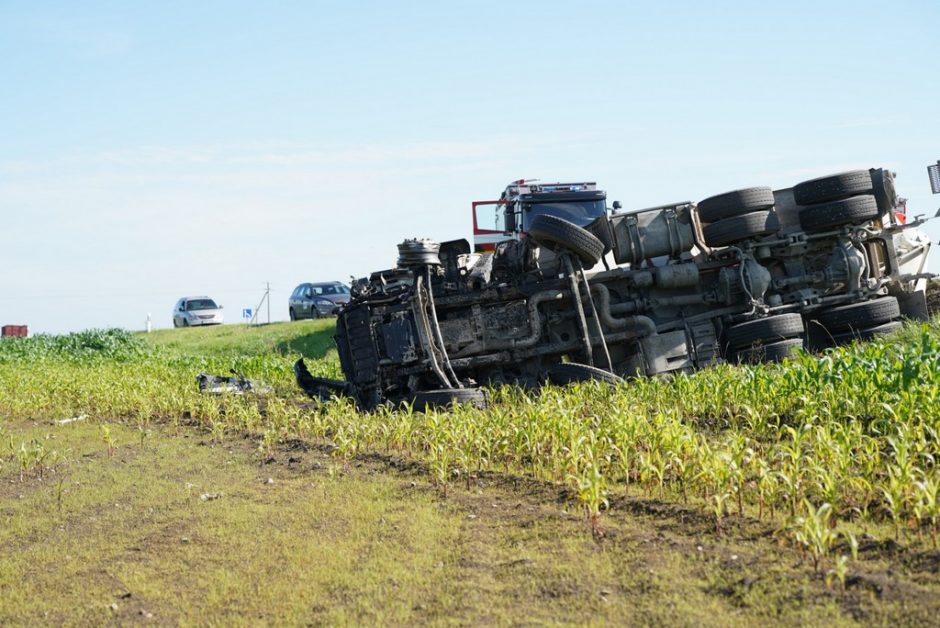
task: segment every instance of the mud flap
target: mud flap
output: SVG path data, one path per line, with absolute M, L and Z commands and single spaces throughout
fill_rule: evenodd
M 924 291 L 920 290 L 912 293 L 901 293 L 896 295 L 900 308 L 901 314 L 908 319 L 923 321 L 929 321 L 930 317 L 928 311 L 926 296 Z
M 682 369 L 692 368 L 692 362 L 690 358 L 685 330 L 678 330 L 670 332 L 643 337 L 640 341 L 646 362 L 646 375 L 650 376 Z
M 334 396 L 353 396 L 352 385 L 345 381 L 332 379 L 315 377 L 311 375 L 302 358 L 294 364 L 293 370 L 295 374 L 295 378 L 299 386 L 309 397 L 317 399 L 321 401 L 328 401 Z

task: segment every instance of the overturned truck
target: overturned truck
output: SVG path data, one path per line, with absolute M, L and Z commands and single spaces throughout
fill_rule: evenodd
M 496 245 L 492 252 L 472 252 L 467 241 L 406 240 L 399 245 L 397 266 L 354 282 L 351 300 L 338 317 L 335 337 L 345 382 L 312 377 L 301 360 L 295 367 L 298 382 L 311 396 L 350 395 L 364 411 L 386 403 L 411 402 L 421 408 L 453 402 L 482 403 L 481 386 L 509 383 L 525 387 L 594 379 L 617 381 L 624 377 L 692 371 L 720 361 L 749 362 L 778 361 L 803 348 L 813 349 L 890 332 L 900 326 L 901 317 L 926 319 L 925 266 L 930 243 L 895 192 L 893 172 L 873 168 L 824 177 L 779 190 L 758 186 L 717 195 L 697 203 L 685 202 L 626 212 L 608 211 L 580 218 L 577 190 L 565 189 L 564 202 L 539 189 L 504 202 L 497 211 L 534 214 L 530 221 L 510 220 L 511 225 L 526 224 L 526 231 Z

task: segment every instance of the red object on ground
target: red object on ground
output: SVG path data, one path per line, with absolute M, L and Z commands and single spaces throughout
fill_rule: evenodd
M 28 326 L 24 325 L 4 325 L 0 331 L 3 337 L 28 337 Z

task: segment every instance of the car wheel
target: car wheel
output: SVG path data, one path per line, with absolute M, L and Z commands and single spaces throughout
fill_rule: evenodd
M 822 326 L 831 332 L 837 332 L 848 331 L 853 329 L 868 328 L 889 322 L 900 317 L 900 307 L 896 297 L 888 296 L 873 300 L 834 307 L 818 312 L 815 317 Z
M 320 315 L 319 311 L 316 306 L 315 306 L 311 308 L 311 314 L 310 318 L 313 319 L 319 319 Z
M 604 382 L 610 384 L 618 384 L 624 381 L 621 377 L 608 371 L 587 365 L 572 362 L 555 364 L 548 369 L 548 378 L 551 383 L 557 385 L 565 385 L 578 382 L 582 382 L 595 380 Z
M 293 321 L 297 320 L 296 314 L 293 308 L 289 308 L 289 321 Z
M 832 339 L 837 344 L 845 344 L 855 340 L 864 341 L 890 334 L 901 329 L 903 325 L 900 321 L 894 321 L 869 327 L 854 329 L 848 332 L 844 332 L 833 334 Z
M 701 201 L 697 205 L 699 216 L 703 222 L 708 223 L 760 210 L 773 208 L 775 202 L 773 192 L 769 187 L 756 187 L 737 190 L 710 197 Z
M 174 328 L 178 328 L 180 326 L 179 323 L 178 318 L 177 320 L 174 316 L 173 320 L 173 324 Z
M 769 235 L 776 232 L 779 227 L 779 221 L 774 210 L 762 210 L 746 214 L 723 219 L 703 227 L 703 234 L 706 244 L 713 247 L 726 246 L 744 240 Z
M 423 391 L 416 393 L 413 399 L 413 409 L 417 412 L 424 412 L 430 409 L 451 407 L 455 404 L 469 404 L 479 409 L 485 409 L 487 404 L 485 393 L 479 388 L 464 388 L 462 389 L 446 389 Z
M 590 232 L 568 221 L 554 216 L 544 215 L 539 215 L 532 222 L 529 228 L 528 234 L 535 242 L 552 250 L 559 249 L 567 250 L 577 255 L 585 267 L 592 267 L 600 261 L 604 252 L 604 245 L 602 241 Z
M 802 335 L 804 331 L 804 324 L 800 314 L 790 313 L 777 315 L 745 322 L 728 327 L 726 331 L 726 337 L 729 347 L 733 349 L 746 349 L 757 342 L 765 345 L 787 339 L 794 338 Z
M 803 348 L 803 340 L 798 338 L 774 342 L 738 351 L 734 356 L 735 361 L 741 363 L 775 363 L 780 362 L 787 358 L 791 358 L 796 356 L 799 350 Z

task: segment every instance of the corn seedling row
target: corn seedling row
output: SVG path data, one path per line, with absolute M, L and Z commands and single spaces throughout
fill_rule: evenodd
M 383 451 L 425 461 L 432 480 L 444 493 L 457 477 L 468 487 L 480 472 L 510 472 L 569 487 L 579 503 L 594 534 L 602 534 L 601 518 L 613 494 L 675 500 L 696 504 L 714 517 L 716 533 L 722 534 L 729 517 L 747 515 L 775 522 L 784 537 L 819 568 L 848 526 L 890 525 L 898 539 L 926 535 L 937 544 L 940 437 L 940 333 L 935 326 L 910 327 L 903 342 L 880 341 L 833 351 L 823 356 L 802 355 L 783 365 L 721 367 L 665 380 L 637 380 L 615 387 L 592 383 L 543 390 L 538 396 L 508 387 L 492 391 L 490 409 L 483 411 L 468 407 L 420 413 L 408 407 L 361 414 L 347 401 L 336 400 L 315 408 L 302 402 L 292 380 L 289 357 L 274 354 L 224 360 L 186 358 L 167 351 L 115 350 L 101 357 L 81 352 L 71 359 L 43 352 L 21 356 L 0 355 L 0 417 L 44 419 L 82 414 L 144 426 L 154 419 L 203 425 L 218 439 L 229 433 L 261 433 L 260 449 L 267 453 L 281 439 L 296 437 L 328 440 L 345 467 L 360 452 Z M 276 392 L 261 405 L 253 396 L 200 396 L 192 380 L 202 370 L 224 372 L 231 368 L 271 383 Z M 338 377 L 335 358 L 309 362 L 315 375 Z M 837 557 L 831 576 L 843 580 L 845 563 Z

